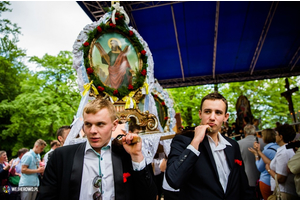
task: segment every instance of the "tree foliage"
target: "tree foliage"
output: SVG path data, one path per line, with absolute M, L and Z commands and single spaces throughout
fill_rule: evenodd
M 274 79 L 259 80 L 243 82 L 236 82 L 220 84 L 218 86 L 218 91 L 228 100 L 228 112 L 230 113 L 229 122 L 230 124 L 236 121 L 236 102 L 239 96 L 242 95 L 246 96 L 250 102 L 251 107 L 251 111 L 255 118 L 261 119 L 261 129 L 268 128 L 274 128 L 277 121 L 281 123 L 292 123 L 292 119 L 289 110 L 287 100 L 281 96 L 281 93 L 286 91 L 285 84 L 285 78 L 278 78 Z M 204 85 L 202 86 L 195 86 L 179 88 L 166 89 L 175 102 L 175 111 L 181 113 L 182 120 L 184 126 L 196 126 L 199 122 L 198 112 L 200 108 L 201 100 L 205 95 L 214 91 L 213 85 Z M 300 118 L 300 102 L 299 104 L 300 96 L 298 91 L 291 96 L 294 104 L 294 110 Z M 300 82 L 300 77 L 289 77 L 290 89 L 298 86 Z
M 77 88 L 76 81 L 75 71 L 72 67 L 72 59 L 71 52 L 63 51 L 56 56 L 44 55 L 43 58 L 33 57 L 29 60 L 36 63 L 41 70 L 32 75 L 28 75 L 27 79 L 23 80 L 21 84 L 21 93 L 12 101 L 5 100 L 1 102 L 0 109 L 10 113 L 11 115 L 11 124 L 7 126 L 7 129 L 3 130 L 1 135 L 2 139 L 14 138 L 15 140 L 14 144 L 9 144 L 5 147 L 13 148 L 13 155 L 15 155 L 18 149 L 22 147 L 32 148 L 33 143 L 39 138 L 43 139 L 49 144 L 50 141 L 56 138 L 56 132 L 59 127 L 63 125 L 70 125 L 79 105 L 80 95 Z

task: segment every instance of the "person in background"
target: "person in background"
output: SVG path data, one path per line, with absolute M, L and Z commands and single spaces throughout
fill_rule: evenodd
M 258 128 L 259 124 L 259 120 L 257 119 L 253 119 L 253 124 L 255 127 L 256 131 L 259 131 L 259 126 Z
M 261 174 L 260 173 L 259 185 L 260 191 L 263 198 L 263 199 L 267 199 L 272 193 L 270 183 L 270 175 L 267 171 L 264 165 L 274 158 L 276 153 L 279 146 L 276 142 L 276 131 L 273 129 L 264 129 L 262 132 L 262 138 L 265 144 L 266 144 L 262 152 L 255 149 L 251 147 L 248 150 L 255 155 L 255 163 L 258 170 Z
M 296 133 L 293 127 L 287 124 L 285 124 L 278 127 L 276 133 L 276 143 L 280 146 L 277 150 L 275 156 L 272 161 L 262 154 L 260 150 L 260 143 L 254 143 L 254 148 L 258 153 L 259 156 L 262 157 L 266 164 L 265 168 L 271 177 L 271 191 L 274 191 L 275 185 L 275 175 L 277 174 L 278 181 L 280 190 L 282 197 L 282 199 L 287 200 L 294 200 L 298 199 L 295 187 L 294 179 L 294 175 L 288 171 L 287 164 L 289 160 L 293 157 L 295 153 L 292 149 L 287 149 L 286 144 L 291 141 L 295 138 Z
M 21 178 L 19 183 L 19 187 L 38 187 L 40 184 L 38 174 L 44 172 L 44 167 L 40 167 L 40 159 L 41 161 L 40 153 L 42 153 L 47 144 L 44 140 L 40 139 L 38 139 L 34 144 L 33 149 L 30 149 L 30 151 L 24 154 L 21 160 L 22 167 L 21 168 L 21 174 L 22 172 Z M 37 195 L 37 191 L 21 191 L 21 200 L 35 200 Z
M 246 124 L 248 125 L 245 125 L 244 130 L 245 138 L 238 141 L 238 143 L 240 147 L 241 155 L 243 159 L 245 167 L 245 171 L 247 175 L 249 183 L 249 185 L 254 195 L 256 193 L 256 189 L 255 191 L 257 181 L 258 181 L 260 174 L 260 173 L 257 168 L 255 162 L 255 158 L 252 154 L 248 149 L 248 148 L 252 147 L 254 143 L 256 140 L 255 134 L 256 134 L 255 126 L 250 124 Z M 257 138 L 260 144 L 261 150 L 262 150 L 265 145 L 265 144 L 261 138 Z
M 60 127 L 57 131 L 57 139 L 60 143 L 60 146 L 63 146 L 66 139 L 71 129 L 71 127 L 69 126 L 64 126 Z
M 18 157 L 13 161 L 13 165 L 16 164 L 16 168 L 15 166 L 16 171 L 15 175 L 17 175 L 21 177 L 21 158 L 22 158 L 24 154 L 28 152 L 28 149 L 26 148 L 22 148 L 18 150 L 17 155 Z
M 60 142 L 58 140 L 54 140 L 50 142 L 50 145 L 51 149 L 45 154 L 43 158 L 45 166 L 46 167 L 48 161 L 48 157 L 49 153 L 50 153 L 56 149 L 56 148 L 60 147 Z

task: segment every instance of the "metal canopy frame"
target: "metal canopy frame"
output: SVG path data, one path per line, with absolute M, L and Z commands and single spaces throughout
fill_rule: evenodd
M 219 43 L 218 39 L 220 18 L 220 2 L 216 2 L 215 12 L 213 46 L 211 66 L 211 75 L 192 76 L 185 76 L 186 68 L 189 70 L 189 66 L 185 66 L 182 60 L 181 46 L 179 40 L 179 35 L 176 18 L 173 7 L 176 4 L 182 3 L 185 1 L 120 1 L 120 3 L 124 8 L 130 18 L 130 22 L 132 27 L 139 31 L 136 21 L 133 16 L 133 12 L 138 11 L 166 6 L 170 6 L 170 13 L 173 24 L 174 37 L 176 42 L 178 63 L 180 64 L 181 77 L 176 78 L 158 79 L 159 82 L 162 87 L 167 88 L 180 87 L 196 85 L 212 84 L 234 82 L 256 80 L 295 76 L 300 75 L 300 71 L 298 62 L 300 59 L 300 43 L 297 43 L 298 45 L 296 50 L 291 50 L 290 54 L 292 54 L 289 61 L 285 66 L 281 64 L 280 67 L 276 67 L 272 69 L 268 69 L 264 67 L 257 69 L 257 64 L 258 58 L 262 56 L 261 53 L 271 26 L 275 15 L 281 2 L 272 2 L 269 11 L 264 20 L 264 24 L 261 28 L 261 33 L 258 39 L 257 44 L 247 71 L 246 69 L 232 73 L 216 73 L 217 57 L 218 56 L 217 49 Z M 79 1 L 78 3 L 91 19 L 93 21 L 98 21 L 105 13 L 104 8 L 107 7 L 107 8 L 111 7 L 111 1 Z

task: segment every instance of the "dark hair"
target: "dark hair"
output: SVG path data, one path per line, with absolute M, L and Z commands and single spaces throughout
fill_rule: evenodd
M 294 128 L 293 127 L 293 126 L 287 124 L 283 124 L 285 125 L 282 125 L 278 127 L 277 126 L 277 131 L 279 135 L 282 135 L 283 139 L 284 142 L 287 143 L 293 140 L 294 140 L 295 136 L 296 136 L 296 132 Z
M 218 92 L 215 92 L 211 93 L 207 95 L 202 99 L 200 107 L 200 110 L 202 110 L 202 106 L 204 101 L 207 100 L 221 100 L 225 103 L 226 107 L 225 114 L 227 113 L 228 107 L 228 103 L 226 99 L 219 93 Z
M 57 146 L 61 145 L 59 144 L 61 143 L 57 140 L 54 140 L 50 142 L 50 144 L 51 148 L 56 145 Z
M 271 143 L 276 141 L 276 131 L 273 129 L 267 128 L 269 129 L 266 129 L 262 130 L 262 136 L 263 140 L 266 144 Z
M 27 148 L 22 148 L 18 150 L 17 154 L 18 158 L 23 152 L 24 154 L 29 151 Z
M 58 136 L 62 136 L 65 130 L 71 129 L 71 127 L 69 126 L 64 126 L 60 127 L 57 131 L 57 139 L 59 142 Z

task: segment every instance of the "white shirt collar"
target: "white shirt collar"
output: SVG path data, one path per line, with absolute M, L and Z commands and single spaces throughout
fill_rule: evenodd
M 85 149 L 85 153 L 89 150 L 94 150 L 91 146 L 88 140 L 87 140 Z M 109 140 L 109 142 L 106 146 L 101 148 L 101 149 L 105 150 L 110 149 L 111 145 L 111 141 L 113 140 Z
M 227 148 L 226 147 L 226 145 L 231 146 L 232 146 L 218 131 L 218 139 L 219 137 L 218 146 L 217 144 L 216 148 L 221 149 Z M 208 138 L 210 143 L 211 143 L 211 142 L 215 144 L 215 143 L 211 136 L 207 135 Z

